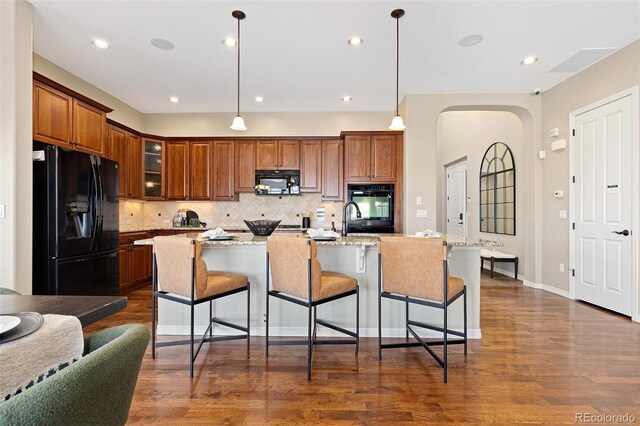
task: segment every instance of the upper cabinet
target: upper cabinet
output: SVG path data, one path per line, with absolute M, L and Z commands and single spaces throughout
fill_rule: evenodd
M 234 153 L 235 143 L 232 141 L 213 141 L 213 200 L 220 201 L 229 201 L 235 199 L 234 172 Z
M 235 166 L 234 169 L 234 184 L 236 193 L 244 192 L 251 193 L 255 191 L 256 150 L 256 141 L 251 141 L 235 140 L 234 145 Z
M 123 199 L 128 198 L 128 170 L 126 164 L 127 160 L 128 142 L 128 133 L 127 131 L 110 124 L 108 126 L 108 140 L 107 144 L 108 150 L 108 157 L 119 163 L 119 198 Z
M 303 140 L 300 145 L 300 167 L 301 189 L 302 192 L 321 192 L 322 160 L 322 141 L 318 140 Z
M 187 200 L 189 195 L 189 141 L 172 141 L 166 143 L 166 159 L 167 163 L 166 168 L 167 179 L 166 198 L 169 200 Z
M 166 200 L 212 200 L 213 156 L 212 141 L 188 141 L 167 141 L 166 146 Z
M 42 142 L 62 146 L 91 154 L 102 156 L 107 154 L 105 147 L 107 140 L 107 134 L 106 113 L 112 110 L 34 72 L 33 91 L 33 139 Z
M 35 81 L 34 80 L 33 91 L 33 139 L 43 142 L 58 145 L 69 145 L 72 139 L 72 119 L 73 99 L 68 95 Z
M 165 172 L 165 141 L 153 139 L 145 138 L 142 140 L 143 152 L 143 185 L 144 199 L 149 200 L 165 200 L 165 184 L 164 180 Z
M 376 133 L 368 134 L 353 134 L 345 133 L 345 182 L 382 182 L 393 183 L 398 179 L 399 161 L 402 157 L 402 136 L 396 134 Z
M 281 140 L 275 141 L 269 140 L 267 141 L 258 141 L 256 144 L 256 169 L 261 170 L 298 170 L 300 167 L 300 140 Z
M 212 200 L 213 154 L 212 141 L 189 141 L 189 192 L 187 200 Z
M 342 140 L 322 140 L 322 170 L 321 174 L 322 196 L 323 200 L 342 201 L 344 198 L 343 192 L 344 174 L 344 144 Z
M 127 170 L 128 177 L 127 192 L 129 199 L 142 199 L 142 149 L 140 136 L 128 132 L 127 155 L 124 164 Z

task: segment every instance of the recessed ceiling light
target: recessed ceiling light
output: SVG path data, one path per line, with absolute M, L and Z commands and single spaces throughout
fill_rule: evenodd
M 522 65 L 530 65 L 535 63 L 536 61 L 537 63 L 538 58 L 534 56 L 527 56 L 529 57 L 525 57 L 521 62 Z
M 169 96 L 169 101 L 173 103 L 177 103 L 179 102 L 179 98 L 175 96 L 171 96 L 170 98 Z
M 104 40 L 100 39 L 92 39 L 92 44 L 97 48 L 105 50 L 110 48 L 110 46 L 108 42 Z
M 230 48 L 235 48 L 237 44 L 236 40 L 232 37 L 225 37 L 222 41 L 223 45 Z
M 476 45 L 483 41 L 483 35 L 479 34 L 472 34 L 467 36 L 466 36 L 459 40 L 458 44 L 462 47 L 471 47 Z
M 352 97 L 350 96 L 344 96 L 340 99 L 344 102 L 348 102 L 352 100 Z
M 348 40 L 348 44 L 351 46 L 358 46 L 363 44 L 364 42 L 364 40 L 362 38 L 358 37 L 353 37 Z
M 154 38 L 150 40 L 151 45 L 155 47 L 160 50 L 170 51 L 175 49 L 175 45 L 170 41 L 165 39 L 159 38 Z
M 254 98 L 255 102 L 263 102 L 264 100 L 265 99 L 261 96 L 257 96 Z

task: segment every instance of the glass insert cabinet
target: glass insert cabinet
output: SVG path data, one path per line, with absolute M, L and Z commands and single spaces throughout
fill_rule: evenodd
M 143 167 L 144 181 L 144 198 L 148 200 L 163 200 L 165 197 L 164 169 L 165 165 L 165 145 L 164 141 L 149 139 L 143 139 L 144 159 Z
M 515 235 L 516 218 L 515 197 L 515 176 L 516 170 L 512 152 L 506 144 L 498 142 L 491 145 L 486 151 L 481 164 L 480 171 L 480 232 Z

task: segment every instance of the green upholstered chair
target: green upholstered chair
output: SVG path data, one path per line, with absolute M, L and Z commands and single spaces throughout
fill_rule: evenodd
M 20 295 L 22 294 L 12 289 L 7 288 L 3 287 L 0 287 L 0 295 Z
M 144 325 L 135 324 L 114 327 L 85 338 L 84 357 L 40 383 L 0 404 L 0 425 L 124 425 L 127 419 L 142 360 L 149 341 L 149 331 Z

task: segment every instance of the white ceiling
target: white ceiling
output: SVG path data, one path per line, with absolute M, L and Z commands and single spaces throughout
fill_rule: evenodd
M 242 9 L 248 16 L 242 23 L 242 111 L 391 111 L 395 106 L 395 21 L 389 16 L 392 9 L 402 6 L 407 12 L 401 20 L 401 70 L 400 97 L 407 93 L 524 93 L 536 88 L 548 89 L 573 74 L 546 72 L 581 48 L 623 47 L 640 37 L 640 2 L 634 1 L 212 1 L 73 1 L 30 0 L 34 7 L 34 26 L 35 52 L 143 112 L 226 112 L 235 110 L 235 49 L 226 48 L 221 42 L 222 37 L 235 34 L 236 22 L 230 15 L 234 9 Z M 475 47 L 458 47 L 458 39 L 473 33 L 484 34 L 484 41 Z M 151 46 L 150 40 L 156 37 L 168 39 L 177 46 L 174 51 L 161 51 Z M 95 49 L 90 42 L 92 36 L 107 39 L 112 47 L 106 51 Z M 366 41 L 358 48 L 349 47 L 346 40 L 356 34 Z M 529 54 L 541 58 L 536 64 L 526 67 L 519 62 Z M 181 102 L 173 105 L 167 99 L 171 95 L 179 96 Z M 260 104 L 253 101 L 255 95 L 265 96 L 265 102 Z M 339 99 L 344 95 L 353 96 L 353 102 L 345 103 Z

